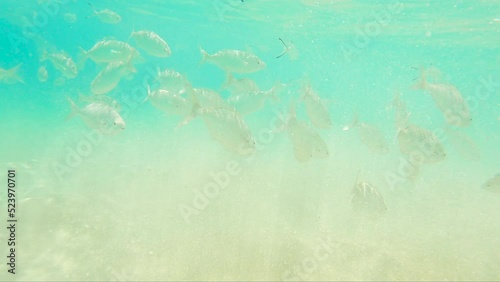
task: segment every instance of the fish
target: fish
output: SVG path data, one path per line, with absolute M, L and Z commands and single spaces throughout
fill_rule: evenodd
M 220 144 L 229 151 L 239 155 L 244 155 L 244 156 L 253 154 L 256 150 L 255 145 L 256 145 L 251 133 L 247 125 L 239 113 L 235 109 L 221 108 L 215 108 L 195 107 L 195 115 L 202 118 L 211 136 Z
M 307 115 L 314 126 L 321 129 L 328 129 L 332 127 L 332 123 L 328 109 L 327 101 L 320 98 L 316 92 L 312 88 L 307 78 L 305 84 L 302 89 L 302 93 L 301 97 L 305 107 Z
M 249 78 L 244 78 L 236 79 L 231 73 L 227 73 L 226 81 L 224 82 L 222 86 L 222 90 L 227 90 L 232 94 L 237 95 L 243 93 L 252 93 L 259 92 L 261 91 L 259 87 L 257 85 L 255 81 Z
M 121 107 L 121 106 L 118 101 L 108 96 L 104 95 L 87 95 L 79 94 L 79 101 L 82 101 L 88 103 L 88 104 L 93 103 L 102 103 L 114 109 L 118 112 L 120 111 Z
M 21 63 L 17 65 L 10 69 L 6 69 L 0 68 L 0 82 L 4 84 L 14 84 L 18 82 L 24 83 L 24 80 L 20 77 L 19 72 L 20 69 L 23 64 Z
M 192 112 L 193 107 L 193 103 L 192 99 L 181 94 L 184 92 L 176 92 L 168 90 L 163 89 L 153 90 L 152 91 L 148 85 L 148 99 L 154 107 L 163 111 L 167 114 L 172 115 L 178 115 L 184 117 L 189 116 Z
M 133 31 L 129 37 L 134 39 L 138 47 L 145 51 L 148 55 L 159 57 L 167 57 L 171 56 L 171 52 L 170 48 L 166 42 L 157 34 L 152 31 L 143 30 L 139 31 Z
M 351 124 L 345 127 L 344 126 L 344 130 L 348 130 L 354 128 L 358 129 L 358 133 L 362 142 L 371 152 L 379 154 L 387 154 L 389 151 L 389 147 L 385 137 L 382 132 L 377 126 L 359 121 L 358 114 L 356 113 L 354 118 Z
M 96 63 L 115 63 L 127 61 L 129 59 L 131 59 L 132 63 L 139 63 L 144 61 L 139 52 L 133 47 L 127 43 L 122 41 L 114 40 L 103 39 L 96 43 L 91 49 L 87 51 L 80 47 L 79 61 L 78 64 L 80 69 L 82 69 L 87 59 L 90 59 Z
M 329 149 L 325 142 L 317 132 L 306 123 L 297 119 L 295 108 L 293 102 L 290 106 L 289 115 L 283 122 L 284 124 L 283 128 L 287 131 L 289 139 L 291 140 L 294 150 L 294 157 L 300 162 L 306 162 L 313 158 L 325 159 L 329 157 Z
M 196 97 L 196 99 L 200 106 L 206 108 L 225 108 L 234 110 L 234 108 L 227 104 L 225 100 L 221 97 L 219 93 L 218 93 L 213 90 L 205 88 L 195 88 L 191 90 L 193 91 L 193 93 Z
M 496 193 L 500 193 L 500 173 L 491 178 L 482 185 L 482 188 L 490 192 Z
M 98 10 L 93 7 L 89 2 L 88 4 L 92 9 L 94 14 L 90 17 L 96 17 L 103 23 L 112 24 L 116 24 L 120 23 L 122 19 L 120 15 L 117 13 L 109 9 Z
M 71 112 L 67 119 L 69 119 L 77 115 L 81 117 L 88 127 L 99 130 L 106 134 L 114 135 L 120 132 L 126 128 L 126 124 L 120 115 L 116 110 L 109 106 L 103 103 L 97 102 L 91 103 L 82 108 L 78 108 L 76 104 L 70 99 L 72 98 L 67 97 L 71 107 Z
M 373 217 L 379 216 L 383 214 L 387 211 L 387 207 L 383 198 L 383 197 L 375 187 L 367 182 L 359 181 L 359 172 L 355 185 L 352 192 L 351 204 L 353 209 L 356 213 L 361 215 Z
M 98 74 L 92 82 L 90 87 L 92 94 L 96 95 L 100 95 L 108 93 L 116 87 L 120 81 L 122 77 L 137 71 L 133 66 L 129 60 L 128 62 L 124 62 L 112 63 L 108 64 L 106 68 L 99 72 Z
M 45 66 L 40 66 L 37 72 L 37 77 L 40 82 L 44 82 L 47 81 L 48 77 L 48 72 Z
M 436 163 L 444 160 L 446 154 L 442 144 L 434 133 L 426 129 L 410 123 L 406 127 L 398 130 L 397 138 L 398 140 L 400 152 L 410 158 L 420 158 L 419 160 L 423 163 Z
M 61 72 L 62 76 L 68 79 L 74 78 L 78 75 L 78 71 L 77 66 L 71 57 L 65 51 L 50 54 L 44 49 L 40 58 L 40 62 L 45 62 L 43 61 L 49 60 L 58 71 Z
M 260 58 L 253 54 L 249 52 L 237 50 L 222 50 L 214 54 L 208 54 L 203 48 L 199 47 L 202 58 L 201 63 L 205 63 L 205 62 L 213 64 L 226 71 L 232 73 L 240 73 L 244 74 L 257 72 L 266 68 L 266 64 Z
M 443 129 L 446 134 L 448 139 L 454 148 L 457 153 L 464 159 L 468 161 L 480 161 L 481 157 L 481 154 L 474 140 L 469 136 L 465 132 L 459 131 L 459 128 L 453 128 L 448 126 Z
M 299 53 L 293 42 L 289 41 L 287 45 L 283 39 L 279 38 L 278 38 L 281 42 L 283 44 L 284 48 L 281 54 L 276 57 L 276 58 L 280 58 L 286 54 L 288 54 L 290 61 L 294 61 L 298 59 Z
M 158 67 L 157 71 L 157 75 L 155 81 L 159 83 L 161 89 L 169 90 L 175 92 L 179 92 L 189 87 L 190 84 L 186 77 L 174 70 L 168 69 L 161 71 Z
M 243 115 L 247 115 L 257 111 L 263 108 L 266 101 L 270 99 L 277 102 L 280 100 L 279 95 L 282 92 L 286 85 L 279 81 L 274 84 L 272 88 L 266 91 L 259 90 L 255 91 L 240 92 L 239 94 L 235 94 L 231 95 L 228 99 L 228 104 L 235 108 L 239 112 Z
M 443 115 L 447 123 L 459 127 L 468 127 L 472 120 L 468 106 L 459 90 L 453 84 L 437 83 L 431 83 L 426 80 L 426 71 L 422 68 L 419 80 L 413 85 L 414 89 L 424 90 L 428 92 Z
M 77 15 L 72 13 L 65 13 L 63 16 L 64 21 L 66 21 L 68 23 L 75 23 L 77 20 Z

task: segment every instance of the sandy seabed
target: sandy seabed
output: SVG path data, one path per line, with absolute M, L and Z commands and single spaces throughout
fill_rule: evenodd
M 175 140 L 153 133 L 135 138 L 110 138 L 99 143 L 78 165 L 58 177 L 54 170 L 54 161 L 63 163 L 68 151 L 55 143 L 33 166 L 18 167 L 19 209 L 17 280 L 83 281 L 208 280 L 498 280 L 500 255 L 499 196 L 479 189 L 485 176 L 480 170 L 451 159 L 438 164 L 424 166 L 415 179 L 389 186 L 384 176 L 398 167 L 398 154 L 396 148 L 387 156 L 373 156 L 353 141 L 332 136 L 326 137 L 331 147 L 331 157 L 326 160 L 313 160 L 304 164 L 294 160 L 291 146 L 284 135 L 279 135 L 251 159 L 237 157 L 224 151 L 204 133 L 194 140 L 187 132 L 180 132 Z M 350 199 L 356 176 L 361 169 L 360 179 L 369 182 L 381 192 L 389 209 L 382 217 L 371 218 L 356 215 L 352 210 Z M 77 144 L 66 140 L 62 144 Z M 11 279 L 2 275 L 4 282 Z

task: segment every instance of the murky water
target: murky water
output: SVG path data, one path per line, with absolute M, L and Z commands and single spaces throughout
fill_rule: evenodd
M 500 280 L 499 180 L 491 180 L 499 173 L 500 57 L 497 49 L 500 30 L 500 7 L 498 1 L 383 1 L 326 0 L 102 1 L 39 0 L 22 1 L 2 0 L 0 14 L 0 163 L 2 183 L 7 183 L 8 170 L 15 170 L 15 265 L 9 265 L 11 234 L 8 229 L 8 185 L 3 186 L 0 199 L 3 226 L 0 233 L 1 281 L 304 280 Z M 92 55 L 90 51 L 98 41 L 119 44 Z M 152 31 L 145 40 L 130 35 L 134 31 Z M 170 74 L 157 79 L 158 71 L 171 70 Z M 198 87 L 215 91 L 192 91 Z

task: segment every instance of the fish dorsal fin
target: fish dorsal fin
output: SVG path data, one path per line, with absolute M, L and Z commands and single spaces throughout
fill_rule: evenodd
M 103 37 L 101 41 L 109 41 L 111 40 L 118 41 L 116 37 L 108 35 L 108 36 Z
M 358 105 L 356 105 L 353 116 L 351 123 L 344 126 L 343 129 L 345 131 L 347 131 L 359 125 L 359 116 Z
M 397 132 L 394 138 L 393 142 L 397 142 L 396 141 L 400 133 L 407 128 L 408 128 L 409 124 L 408 126 L 408 121 L 411 114 L 412 113 L 408 113 L 408 114 L 404 123 L 404 126 L 403 127 L 399 127 L 397 128 Z
M 360 172 L 361 174 L 362 169 L 360 168 L 357 173 L 354 186 L 353 188 L 353 192 L 355 192 L 357 188 L 357 184 L 359 183 Z
M 301 80 L 301 99 L 303 100 L 311 95 L 312 88 L 310 79 L 308 75 L 306 74 Z

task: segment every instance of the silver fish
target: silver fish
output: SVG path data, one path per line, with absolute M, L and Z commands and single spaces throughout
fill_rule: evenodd
M 86 95 L 79 94 L 79 101 L 82 101 L 88 104 L 95 103 L 102 103 L 114 109 L 118 112 L 121 108 L 121 106 L 118 101 L 106 95 L 90 95 L 86 96 Z
M 93 12 L 94 13 L 92 17 L 97 17 L 101 22 L 109 24 L 116 24 L 120 23 L 122 19 L 120 15 L 117 13 L 109 9 L 98 10 L 93 7 L 90 3 L 88 3 L 91 8 L 92 8 Z
M 444 160 L 446 155 L 443 147 L 437 136 L 433 132 L 413 124 L 408 124 L 406 128 L 400 129 L 399 128 L 397 137 L 401 153 L 411 158 L 420 158 L 421 163 L 435 163 Z
M 103 39 L 95 44 L 90 50 L 86 51 L 80 47 L 79 65 L 81 69 L 84 65 L 86 60 L 90 59 L 96 63 L 115 63 L 122 62 L 126 61 L 130 59 L 134 63 L 138 63 L 143 61 L 143 59 L 138 51 L 127 43 L 122 41 L 114 40 L 109 40 Z
M 234 109 L 234 108 L 227 104 L 225 100 L 220 96 L 220 94 L 210 89 L 202 88 L 195 88 L 191 90 L 193 91 L 200 106 L 206 108 L 221 108 Z
M 291 104 L 289 116 L 284 122 L 284 126 L 293 145 L 295 157 L 299 162 L 306 162 L 313 158 L 318 158 L 322 159 L 330 157 L 328 147 L 319 134 L 305 122 L 297 120 L 295 110 L 295 106 Z
M 186 117 L 191 114 L 193 107 L 193 101 L 188 97 L 181 92 L 175 92 L 163 89 L 154 90 L 150 90 L 148 86 L 148 100 L 151 101 L 152 105 L 168 114 L 173 115 L 180 115 L 178 116 Z
M 248 78 L 244 78 L 236 79 L 231 73 L 227 73 L 227 77 L 226 80 L 222 86 L 222 90 L 227 90 L 233 95 L 237 95 L 243 93 L 252 93 L 259 92 L 261 91 L 254 80 Z
M 115 88 L 123 77 L 131 73 L 137 72 L 130 62 L 124 62 L 112 63 L 108 64 L 106 68 L 99 72 L 95 79 L 92 81 L 90 89 L 93 94 L 98 95 L 106 94 Z
M 106 134 L 115 134 L 125 129 L 126 126 L 124 121 L 120 115 L 116 110 L 109 106 L 103 103 L 92 103 L 87 105 L 83 108 L 78 108 L 74 102 L 68 97 L 68 100 L 72 108 L 72 112 L 68 118 L 70 118 L 76 115 L 80 116 L 87 125 L 91 128 L 99 130 Z
M 44 50 L 40 58 L 40 62 L 48 60 L 52 62 L 53 66 L 66 78 L 74 78 L 78 75 L 78 70 L 76 65 L 70 56 L 65 52 L 61 52 L 50 54 Z
M 348 130 L 352 128 L 358 129 L 358 133 L 362 142 L 367 146 L 369 150 L 375 153 L 382 154 L 387 154 L 389 151 L 389 147 L 384 135 L 380 129 L 376 125 L 368 124 L 363 122 L 359 122 L 358 115 L 356 114 L 352 124 L 344 128 L 344 130 Z
M 266 64 L 259 58 L 255 55 L 251 53 L 243 51 L 237 50 L 223 50 L 218 52 L 214 54 L 209 54 L 204 50 L 200 46 L 200 51 L 202 55 L 202 63 L 206 62 L 214 64 L 220 68 L 228 72 L 235 73 L 253 73 L 261 70 L 266 68 Z
M 257 111 L 263 108 L 266 101 L 270 99 L 276 102 L 280 100 L 279 95 L 283 90 L 286 85 L 278 81 L 270 90 L 264 91 L 259 90 L 251 92 L 242 92 L 238 94 L 234 94 L 229 97 L 228 100 L 229 105 L 233 106 L 239 112 L 243 115 L 247 115 Z
M 255 142 L 247 125 L 238 112 L 233 109 L 223 108 L 208 108 L 198 107 L 196 110 L 196 116 L 200 116 L 204 121 L 212 137 L 228 150 L 234 153 L 242 155 L 249 155 L 255 153 Z
M 305 106 L 307 115 L 314 126 L 318 128 L 325 129 L 331 129 L 332 123 L 328 109 L 327 102 L 319 97 L 313 89 L 307 80 L 306 83 L 302 90 L 302 100 Z
M 469 109 L 460 92 L 454 85 L 438 83 L 429 83 L 426 79 L 426 72 L 422 69 L 419 81 L 412 87 L 424 90 L 430 93 L 435 103 L 444 116 L 446 122 L 452 125 L 460 127 L 465 127 L 469 126 L 472 120 Z
M 152 56 L 163 57 L 168 57 L 172 54 L 170 48 L 166 42 L 159 35 L 152 31 L 143 30 L 141 31 L 133 31 L 129 37 L 134 39 L 138 47 L 145 51 L 148 54 Z
M 185 76 L 174 70 L 167 69 L 162 72 L 158 67 L 157 71 L 157 75 L 155 81 L 159 83 L 161 89 L 163 89 L 175 92 L 179 92 L 189 87 L 190 83 Z

